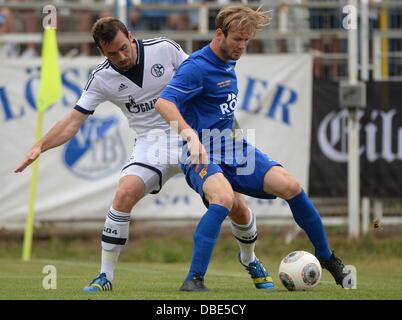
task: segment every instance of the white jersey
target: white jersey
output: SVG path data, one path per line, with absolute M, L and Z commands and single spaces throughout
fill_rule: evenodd
M 76 110 L 86 114 L 92 114 L 100 103 L 110 101 L 121 109 L 127 118 L 129 125 L 136 133 L 138 137 L 144 136 L 153 129 L 162 130 L 167 133 L 171 128 L 155 109 L 154 106 L 161 92 L 175 73 L 180 65 L 188 56 L 175 41 L 164 38 L 157 38 L 146 40 L 135 40 L 138 54 L 136 65 L 126 72 L 118 69 L 107 59 L 96 68 L 92 73 L 75 107 Z

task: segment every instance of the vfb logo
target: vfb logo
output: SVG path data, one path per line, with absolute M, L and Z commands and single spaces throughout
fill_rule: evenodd
M 224 103 L 220 104 L 220 108 L 222 113 L 222 115 L 227 115 L 231 114 L 235 111 L 237 103 L 237 98 L 236 94 L 232 93 L 229 93 L 227 99 L 228 100 Z
M 66 146 L 64 154 L 64 161 L 67 167 L 74 173 L 81 177 L 88 179 L 96 179 L 104 177 L 115 172 L 121 168 L 125 161 L 126 157 L 125 147 L 119 131 L 119 120 L 113 116 L 105 118 L 92 117 L 81 126 L 80 130 L 76 135 Z

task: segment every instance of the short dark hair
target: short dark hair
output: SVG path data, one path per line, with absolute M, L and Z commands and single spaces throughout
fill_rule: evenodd
M 128 39 L 128 31 L 125 25 L 119 20 L 113 17 L 105 17 L 97 20 L 92 28 L 92 35 L 95 42 L 98 48 L 102 50 L 101 43 L 108 43 L 112 42 L 118 32 L 118 31 L 122 31 Z

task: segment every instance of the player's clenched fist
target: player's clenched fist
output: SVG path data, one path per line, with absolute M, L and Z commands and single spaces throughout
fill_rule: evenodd
M 206 152 L 205 148 L 196 135 L 192 136 L 187 137 L 188 143 L 188 149 L 190 154 L 187 160 L 189 162 L 191 162 L 191 164 L 196 164 L 196 170 L 197 174 L 200 170 L 202 164 L 206 169 L 208 166 L 208 156 Z

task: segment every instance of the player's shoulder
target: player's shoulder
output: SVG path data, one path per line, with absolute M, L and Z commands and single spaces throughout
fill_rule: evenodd
M 92 70 L 91 74 L 95 74 L 106 70 L 110 67 L 111 64 L 109 60 L 107 59 L 105 59 L 100 63 Z
M 146 47 L 155 49 L 166 48 L 175 49 L 179 51 L 181 48 L 179 44 L 173 40 L 170 39 L 165 37 L 159 37 L 157 38 L 147 39 L 143 39 L 142 42 L 145 48 Z
M 205 77 L 205 73 L 202 67 L 202 66 L 197 59 L 192 58 L 194 59 L 187 58 L 187 59 L 183 61 L 179 68 L 178 73 L 179 74 L 185 78 L 190 77 L 194 80 L 197 79 L 200 81 Z
M 188 65 L 188 67 L 196 68 L 200 70 L 202 73 L 203 68 L 203 64 L 204 65 L 206 61 L 204 56 L 202 50 L 198 50 L 189 55 L 189 57 L 182 63 Z
M 106 72 L 110 70 L 114 70 L 111 67 L 111 62 L 107 59 L 105 59 L 93 69 L 90 75 L 90 79 L 92 77 L 98 78 L 103 76 L 102 75 Z
M 105 72 L 105 71 L 109 70 L 111 65 L 109 60 L 107 59 L 105 59 L 94 68 L 90 74 L 87 83 L 84 88 L 84 90 L 88 90 L 92 83 L 93 84 L 97 80 L 102 77 Z
M 188 58 L 189 60 L 194 62 L 198 64 L 205 62 L 207 59 L 208 61 L 207 53 L 206 55 L 207 46 L 204 47 L 190 54 Z

